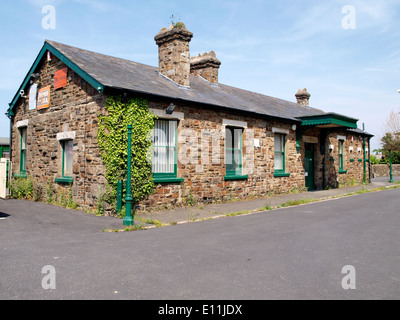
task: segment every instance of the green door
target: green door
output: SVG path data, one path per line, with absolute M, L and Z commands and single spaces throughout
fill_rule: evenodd
M 309 143 L 305 143 L 305 183 L 308 190 L 314 190 L 315 188 L 315 178 L 314 169 L 315 165 L 314 160 L 314 144 Z

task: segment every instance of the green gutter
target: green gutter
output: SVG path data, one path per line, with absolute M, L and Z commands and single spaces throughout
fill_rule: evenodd
M 99 92 L 103 93 L 104 89 L 104 86 L 77 65 L 49 43 L 48 41 L 45 41 L 44 45 L 39 53 L 32 66 L 29 70 L 13 99 L 9 104 L 9 108 L 6 113 L 7 117 L 14 116 L 13 108 L 18 101 L 20 97 L 20 91 L 25 89 L 29 83 L 31 78 L 31 74 L 35 72 L 43 57 L 49 51 L 52 55 L 56 57 L 60 60 L 68 67 L 76 73 L 92 86 Z

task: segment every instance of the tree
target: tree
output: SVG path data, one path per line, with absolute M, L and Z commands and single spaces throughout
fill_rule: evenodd
M 381 139 L 383 151 L 382 154 L 383 154 L 383 158 L 380 163 L 389 163 L 389 152 L 391 149 L 392 153 L 392 163 L 395 164 L 400 164 L 400 134 L 394 135 L 391 133 L 386 133 L 384 137 Z
M 392 150 L 392 163 L 396 164 L 400 164 L 400 114 L 393 111 L 392 110 L 384 126 L 386 134 L 381 138 L 382 148 L 382 153 L 383 157 L 380 163 L 389 163 L 389 151 Z
M 392 110 L 390 113 L 389 117 L 386 122 L 384 128 L 385 131 L 384 132 L 393 134 L 394 135 L 399 135 L 400 133 L 400 113 L 397 113 Z

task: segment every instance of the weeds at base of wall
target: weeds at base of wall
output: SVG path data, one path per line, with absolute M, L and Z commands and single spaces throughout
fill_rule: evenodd
M 20 199 L 33 200 L 33 195 L 38 193 L 34 192 L 33 182 L 33 179 L 30 177 L 25 178 L 21 177 L 17 177 L 19 178 L 12 178 L 11 182 L 9 187 L 11 195 L 11 198 L 16 199 Z
M 46 196 L 43 200 L 43 193 L 42 186 L 34 184 L 32 177 L 28 176 L 27 178 L 21 177 L 13 178 L 11 182 L 10 187 L 11 198 L 16 199 L 23 199 L 38 202 L 45 200 L 47 204 L 51 204 L 61 206 L 70 209 L 78 209 L 78 204 L 73 201 L 73 190 L 71 185 L 69 189 L 68 194 L 64 190 L 58 193 L 53 189 L 53 185 L 51 181 L 49 181 L 46 187 Z

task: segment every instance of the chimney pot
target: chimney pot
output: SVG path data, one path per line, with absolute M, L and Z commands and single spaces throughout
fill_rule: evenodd
M 210 51 L 209 53 L 203 53 L 203 55 L 200 54 L 196 57 L 190 59 L 190 73 L 193 75 L 198 75 L 202 77 L 208 81 L 212 83 L 218 83 L 218 70 L 221 64 L 221 62 L 217 59 L 214 51 Z
M 311 95 L 308 93 L 306 88 L 302 89 L 304 90 L 299 89 L 297 93 L 296 92 L 295 96 L 297 100 L 297 103 L 305 106 L 309 106 L 309 100 Z

